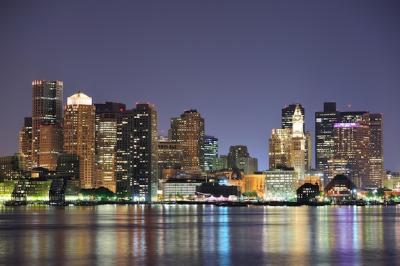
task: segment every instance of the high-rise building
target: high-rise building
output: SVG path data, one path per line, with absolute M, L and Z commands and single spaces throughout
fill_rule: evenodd
M 117 134 L 117 126 L 123 112 L 125 112 L 126 108 L 125 104 L 111 102 L 107 102 L 103 104 L 95 104 L 96 113 L 95 124 L 95 153 L 96 161 L 95 165 L 96 173 L 96 188 L 104 187 L 116 193 L 116 177 L 115 173 L 116 169 L 116 156 Z
M 125 111 L 118 124 L 116 177 L 117 177 L 117 193 L 121 196 L 132 199 L 135 201 L 144 201 L 149 202 L 157 199 L 158 179 L 158 156 L 157 123 L 157 113 L 154 105 L 146 104 L 137 104 L 135 109 Z
M 159 179 L 163 179 L 164 180 L 168 177 L 170 173 L 176 173 L 176 171 L 181 169 L 182 166 L 183 154 L 181 142 L 164 137 L 160 137 L 158 141 L 158 165 L 159 169 L 158 171 L 159 175 Z
M 363 119 L 356 122 L 352 122 L 334 123 L 334 141 L 335 145 L 334 156 L 327 162 L 331 164 L 329 167 L 330 171 L 330 176 L 333 177 L 339 174 L 346 174 L 352 182 L 358 187 L 361 187 L 365 185 L 365 181 L 369 179 L 369 167 L 368 163 L 369 153 L 369 134 L 368 117 L 366 114 Z
M 302 116 L 305 117 L 305 112 L 304 108 L 301 104 L 297 103 L 293 104 L 291 104 L 283 108 L 282 107 L 281 128 L 286 129 L 292 129 L 293 127 L 293 118 L 296 108 L 301 110 L 300 111 Z M 303 124 L 303 132 L 305 132 L 305 124 Z
M 278 169 L 282 167 L 288 167 L 291 161 L 290 154 L 292 142 L 292 129 L 286 128 L 279 128 L 277 129 L 272 129 L 271 136 L 269 140 L 269 169 Z
M 203 165 L 204 157 L 202 149 L 203 144 L 204 130 L 204 120 L 200 114 L 197 110 L 187 110 L 179 117 L 171 119 L 171 128 L 169 134 L 172 140 L 180 141 L 182 143 L 183 155 L 183 169 L 187 171 L 200 171 Z
M 363 111 L 354 111 L 342 112 L 336 111 L 336 103 L 324 103 L 324 112 L 318 112 L 315 114 L 316 132 L 316 164 L 318 170 L 323 171 L 326 183 L 337 174 L 346 174 L 357 186 L 368 187 L 377 187 L 381 186 L 384 174 L 383 157 L 383 123 L 382 114 L 374 114 Z
M 369 122 L 370 136 L 369 145 L 370 143 L 369 152 L 369 177 L 368 186 L 381 187 L 383 180 L 385 176 L 384 164 L 383 143 L 383 114 L 369 114 Z
M 255 158 L 250 157 L 247 147 L 248 146 L 240 145 L 235 145 L 237 146 L 232 146 L 229 148 L 229 152 L 227 158 L 228 168 L 236 169 L 240 169 L 241 170 L 246 174 L 253 174 L 253 173 L 258 171 L 258 160 Z
M 316 169 L 323 172 L 326 178 L 327 177 L 328 165 L 328 160 L 331 159 L 334 154 L 334 141 L 333 136 L 334 124 L 338 122 L 339 114 L 336 109 L 336 102 L 324 102 L 324 108 L 323 112 L 315 112 L 315 151 Z
M 39 165 L 42 167 L 55 172 L 57 166 L 57 162 L 58 156 L 62 153 L 63 147 L 63 132 L 60 126 L 51 124 L 47 125 L 43 123 L 40 127 L 39 150 L 40 150 L 39 155 Z
M 311 136 L 308 132 L 304 132 L 304 109 L 299 103 L 285 108 L 282 111 L 282 129 L 273 129 L 269 142 L 269 165 L 270 169 L 278 169 L 283 167 L 294 168 L 299 179 L 304 179 L 305 171 L 311 169 Z M 292 117 L 288 118 L 291 113 Z M 287 127 L 291 125 L 291 128 Z
M 216 160 L 218 157 L 218 138 L 217 138 L 213 136 L 206 135 L 203 139 L 203 148 L 202 146 L 204 158 L 204 163 L 203 167 L 204 171 L 209 171 L 216 170 L 214 165 Z
M 34 80 L 32 83 L 32 167 L 36 167 L 40 166 L 39 157 L 41 152 L 40 147 L 41 149 L 40 140 L 43 139 L 56 139 L 58 136 L 46 136 L 46 138 L 41 138 L 41 125 L 53 125 L 53 133 L 57 132 L 61 128 L 62 120 L 62 110 L 63 88 L 63 81 Z M 57 153 L 61 151 L 56 147 L 52 147 L 49 149 Z M 48 154 L 48 148 L 46 144 L 41 146 L 46 149 L 45 154 Z
M 30 117 L 25 117 L 24 122 L 24 124 L 19 133 L 19 154 L 21 155 L 22 163 L 22 169 L 25 170 L 30 170 L 32 167 L 32 118 Z
M 64 151 L 69 154 L 74 154 L 79 157 L 80 177 L 80 187 L 86 189 L 95 188 L 95 173 L 94 169 L 95 155 L 95 107 L 92 103 L 92 98 L 81 92 L 79 92 L 67 98 L 67 104 L 65 109 L 64 124 Z

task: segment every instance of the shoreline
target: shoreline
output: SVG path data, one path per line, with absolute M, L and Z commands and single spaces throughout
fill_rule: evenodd
M 112 205 L 211 205 L 219 207 L 242 207 L 259 206 L 296 207 L 307 206 L 314 207 L 337 206 L 397 206 L 400 202 L 370 202 L 358 201 L 334 203 L 328 202 L 319 202 L 303 203 L 287 201 L 287 202 L 268 201 L 264 202 L 254 202 L 250 201 L 236 202 L 214 202 L 192 201 L 174 201 L 154 202 L 150 203 L 142 202 L 113 201 L 90 201 L 68 202 L 60 203 L 38 202 L 20 202 L 10 201 L 2 203 L 3 206 L 8 207 L 33 206 L 49 206 L 60 207 L 89 206 Z

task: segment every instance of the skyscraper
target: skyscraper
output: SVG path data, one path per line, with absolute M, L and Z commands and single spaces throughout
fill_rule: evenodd
M 216 160 L 218 157 L 218 138 L 217 138 L 213 136 L 206 135 L 203 139 L 203 148 L 202 146 L 204 158 L 204 163 L 203 167 L 204 171 L 208 171 L 215 170 L 214 163 L 215 165 Z
M 69 154 L 74 154 L 79 157 L 80 177 L 80 187 L 87 189 L 95 187 L 95 173 L 94 169 L 95 151 L 95 107 L 92 103 L 92 98 L 81 92 L 79 92 L 67 98 L 67 104 L 65 109 L 64 124 L 64 151 Z
M 25 117 L 24 120 L 24 124 L 19 133 L 19 152 L 21 156 L 21 162 L 23 171 L 24 170 L 30 170 L 32 167 L 32 118 L 30 117 Z
M 125 112 L 126 108 L 125 104 L 111 102 L 107 102 L 103 104 L 95 104 L 96 113 L 95 124 L 95 153 L 96 161 L 95 165 L 96 173 L 96 188 L 104 187 L 116 193 L 116 175 L 115 177 L 117 134 L 117 125 L 123 112 Z
M 353 122 L 347 122 L 335 123 L 333 133 L 335 146 L 333 159 L 328 160 L 330 172 L 330 177 L 340 174 L 344 174 L 348 176 L 351 181 L 358 187 L 363 187 L 369 179 L 369 167 L 368 162 L 369 154 L 369 136 L 368 115 L 365 115 L 361 120 Z
M 146 104 L 137 104 L 135 109 L 125 111 L 118 124 L 117 151 L 117 164 L 116 168 L 117 180 L 117 193 L 122 196 L 138 201 L 144 201 L 149 202 L 157 199 L 158 179 L 158 151 L 157 128 L 157 113 L 154 105 Z
M 290 159 L 291 154 L 292 136 L 292 129 L 286 128 L 279 128 L 277 129 L 272 129 L 271 137 L 269 139 L 269 169 L 278 169 L 284 167 L 289 167 L 291 163 L 291 157 Z
M 47 125 L 43 123 L 40 127 L 39 150 L 40 150 L 39 155 L 39 165 L 52 171 L 55 171 L 57 167 L 57 162 L 58 156 L 62 153 L 63 147 L 63 132 L 60 126 L 51 124 Z
M 290 154 L 291 161 L 291 165 L 298 174 L 299 179 L 304 179 L 305 170 L 309 160 L 306 156 L 307 155 L 306 146 L 306 139 L 304 131 L 304 114 L 303 116 L 304 111 L 300 105 L 296 105 L 295 112 L 294 110 L 292 121 L 292 142 Z
M 302 116 L 305 117 L 305 112 L 304 108 L 301 104 L 297 103 L 293 104 L 291 104 L 283 108 L 282 109 L 281 124 L 281 128 L 286 129 L 284 128 L 292 129 L 293 125 L 293 116 L 297 107 L 300 111 Z M 305 132 L 305 126 L 303 123 L 303 132 Z
M 158 155 L 159 179 L 166 179 L 167 176 L 174 175 L 177 171 L 181 169 L 182 166 L 183 154 L 181 142 L 164 137 L 160 137 L 158 141 Z
M 334 154 L 334 141 L 333 136 L 334 124 L 339 120 L 339 114 L 336 110 L 336 102 L 324 102 L 324 108 L 323 112 L 315 112 L 315 152 L 316 166 L 317 170 L 322 171 L 327 178 L 328 165 L 328 161 Z
M 282 109 L 282 129 L 273 129 L 269 142 L 269 165 L 270 169 L 275 169 L 285 167 L 294 168 L 299 179 L 304 179 L 305 171 L 311 169 L 311 136 L 308 132 L 304 132 L 304 108 L 298 103 Z
M 369 114 L 369 121 L 370 137 L 369 146 L 370 144 L 369 151 L 369 178 L 368 185 L 370 186 L 381 187 L 382 185 L 383 179 L 385 175 L 384 165 L 383 142 L 383 114 Z
M 183 169 L 189 171 L 200 171 L 203 165 L 204 158 L 202 149 L 204 133 L 204 120 L 198 111 L 193 109 L 184 112 L 180 117 L 174 118 L 171 119 L 171 128 L 169 133 L 172 140 L 176 140 L 182 142 L 183 156 Z
M 63 88 L 63 81 L 34 80 L 32 83 L 32 167 L 40 166 L 39 158 L 41 151 L 40 139 L 56 139 L 58 136 L 49 136 L 41 137 L 41 125 L 52 125 L 52 130 L 47 130 L 47 133 L 56 133 L 61 129 L 62 119 L 62 110 Z M 49 149 L 55 153 L 53 154 L 61 152 L 57 147 L 47 147 L 47 145 L 42 145 L 43 148 L 46 148 L 45 156 L 49 154 Z

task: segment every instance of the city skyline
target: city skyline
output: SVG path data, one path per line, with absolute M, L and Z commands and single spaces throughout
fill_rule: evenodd
M 9 155 L 17 151 L 18 133 L 25 117 L 31 114 L 31 81 L 37 79 L 60 80 L 64 81 L 64 95 L 71 95 L 80 87 L 97 102 L 109 101 L 123 102 L 131 109 L 138 102 L 153 102 L 158 108 L 160 134 L 166 135 L 171 117 L 177 116 L 185 110 L 196 108 L 206 120 L 206 133 L 219 138 L 220 154 L 227 154 L 230 145 L 246 144 L 253 157 L 258 158 L 260 169 L 267 169 L 268 138 L 272 129 L 280 124 L 280 109 L 286 105 L 298 102 L 305 107 L 306 130 L 314 133 L 314 112 L 322 110 L 324 101 L 336 101 L 340 111 L 348 111 L 347 105 L 352 104 L 351 111 L 364 110 L 384 114 L 385 169 L 400 170 L 400 145 L 396 134 L 400 130 L 396 110 L 398 95 L 400 53 L 397 48 L 400 44 L 398 29 L 399 18 L 393 10 L 397 10 L 399 3 L 388 1 L 384 4 L 368 2 L 361 6 L 352 1 L 344 3 L 320 3 L 309 1 L 289 5 L 282 3 L 261 3 L 244 6 L 237 2 L 225 7 L 221 4 L 205 5 L 187 5 L 177 2 L 154 6 L 144 3 L 112 6 L 99 2 L 93 12 L 87 12 L 94 2 L 65 4 L 42 1 L 34 4 L 1 3 L 1 31 L 10 33 L 0 46 L 2 76 L 2 91 L 8 97 L 0 97 L 0 121 L 9 125 L 1 130 L 0 155 Z M 36 20 L 36 14 L 42 12 L 48 14 Z M 20 20 L 13 15 L 21 12 Z M 312 23 L 314 18 L 320 23 Z

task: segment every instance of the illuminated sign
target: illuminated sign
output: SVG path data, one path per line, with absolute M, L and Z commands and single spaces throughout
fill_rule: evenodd
M 360 127 L 360 124 L 358 123 L 335 123 L 334 126 L 334 128 L 356 128 Z

